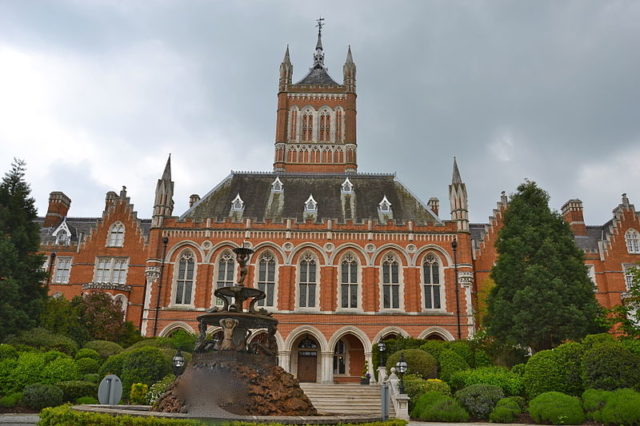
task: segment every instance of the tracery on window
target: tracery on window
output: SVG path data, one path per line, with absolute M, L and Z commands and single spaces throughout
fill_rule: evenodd
M 94 278 L 94 282 L 99 283 L 124 284 L 126 283 L 126 275 L 128 264 L 128 258 L 120 257 L 98 257 L 95 268 Z
M 640 254 L 640 233 L 634 229 L 629 229 L 625 234 L 625 240 L 628 252 L 628 253 L 633 254 Z
M 440 263 L 438 258 L 433 253 L 429 253 L 425 258 L 423 265 L 424 293 L 425 309 L 441 309 L 441 290 L 440 267 Z
M 340 293 L 341 307 L 346 309 L 351 308 L 358 308 L 358 263 L 355 256 L 350 252 L 343 257 L 341 264 L 340 277 Z
M 232 286 L 234 285 L 235 269 L 235 260 L 230 250 L 226 250 L 220 255 L 217 266 L 217 270 L 216 289 Z M 216 298 L 216 305 L 223 305 L 223 300 L 219 298 Z
M 176 279 L 176 287 L 174 303 L 177 304 L 191 304 L 192 295 L 194 280 L 195 262 L 193 253 L 187 249 L 180 256 L 178 263 L 178 267 Z
M 258 306 L 274 307 L 275 303 L 275 279 L 276 263 L 274 255 L 270 251 L 265 251 L 260 257 L 258 263 L 258 280 L 257 284 L 259 289 L 265 293 L 265 298 L 258 301 Z
M 300 260 L 299 269 L 299 307 L 304 308 L 316 308 L 317 270 L 317 264 L 314 256 L 310 253 L 305 253 Z
M 69 282 L 70 271 L 71 267 L 72 257 L 56 257 L 55 266 L 55 271 L 53 279 L 53 283 L 66 284 Z
M 116 222 L 110 227 L 109 232 L 107 245 L 111 247 L 122 247 L 124 243 L 124 235 L 125 229 L 124 225 L 120 222 Z
M 399 264 L 396 258 L 392 253 L 385 256 L 382 265 L 383 309 L 400 309 L 400 295 L 399 272 Z
M 320 112 L 319 121 L 319 141 L 323 142 L 327 142 L 330 140 L 331 126 L 331 115 L 328 110 L 324 110 Z
M 302 120 L 302 140 L 305 142 L 309 142 L 313 140 L 313 112 L 310 110 L 308 110 L 303 113 Z

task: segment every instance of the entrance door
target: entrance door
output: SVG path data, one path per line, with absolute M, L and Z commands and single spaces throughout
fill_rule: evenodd
M 307 336 L 298 344 L 297 377 L 300 382 L 317 382 L 317 343 Z

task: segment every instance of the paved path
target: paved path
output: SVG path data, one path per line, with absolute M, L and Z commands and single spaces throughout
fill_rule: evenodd
M 36 425 L 39 420 L 39 416 L 36 414 L 0 414 L 0 425 L 4 426 L 9 425 L 18 425 L 22 426 L 27 425 Z

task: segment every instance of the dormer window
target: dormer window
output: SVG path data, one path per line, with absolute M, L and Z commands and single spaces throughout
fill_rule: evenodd
M 305 202 L 305 213 L 317 213 L 317 206 L 319 206 L 311 194 L 308 199 Z
M 231 203 L 232 205 L 231 210 L 234 211 L 243 211 L 244 207 L 244 201 L 243 201 L 238 193 Z
M 279 192 L 277 193 L 283 192 L 283 185 L 279 178 L 280 177 L 276 177 L 271 186 L 272 186 L 272 192 Z
M 386 195 L 385 195 L 382 200 L 379 204 L 379 209 L 381 213 L 387 214 L 391 213 L 391 204 L 386 197 Z
M 625 240 L 627 248 L 628 253 L 633 254 L 640 254 L 640 233 L 634 229 L 629 229 L 625 234 Z
M 349 178 L 346 178 L 344 182 L 342 183 L 341 188 L 341 192 L 344 194 L 351 194 L 353 191 L 353 185 L 350 181 Z
M 124 237 L 125 229 L 124 225 L 120 222 L 116 222 L 110 227 L 108 236 L 107 245 L 109 247 L 122 247 L 124 244 Z
M 71 231 L 66 221 L 66 216 L 62 222 L 55 230 L 52 234 L 53 237 L 55 237 L 55 245 L 61 245 L 66 246 L 70 245 L 71 239 Z

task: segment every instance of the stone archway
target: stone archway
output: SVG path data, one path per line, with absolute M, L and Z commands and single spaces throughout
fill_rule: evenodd
M 335 342 L 333 350 L 333 378 L 335 383 L 358 383 L 362 374 L 366 360 L 364 347 L 361 341 L 355 335 L 347 333 Z
M 320 345 L 316 338 L 311 334 L 305 333 L 296 339 L 292 345 L 291 358 L 291 366 L 290 370 L 300 382 L 317 382 L 320 375 L 321 354 L 320 349 Z

